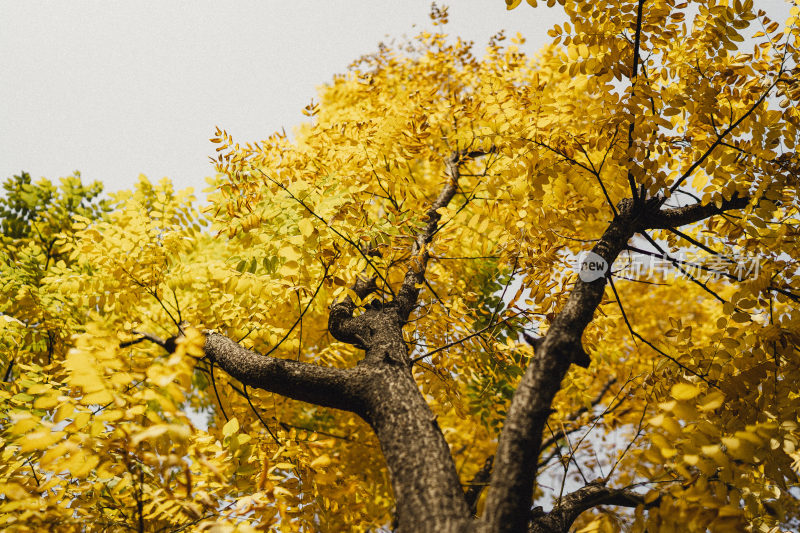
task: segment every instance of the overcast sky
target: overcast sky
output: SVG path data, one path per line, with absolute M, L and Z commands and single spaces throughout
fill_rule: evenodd
M 346 71 L 350 61 L 376 50 L 379 42 L 417 33 L 430 25 L 430 0 L 382 1 L 371 0 L 285 1 L 140 1 L 76 0 L 64 1 L 0 1 L 0 180 L 25 169 L 36 177 L 59 178 L 79 169 L 86 181 L 102 180 L 109 191 L 129 188 L 141 172 L 154 181 L 167 175 L 180 188 L 191 186 L 198 192 L 205 187 L 204 177 L 214 173 L 207 157 L 215 152 L 209 140 L 216 125 L 227 130 L 240 142 L 257 141 L 284 127 L 288 132 L 303 119 L 302 110 L 316 94 L 315 87 Z M 502 0 L 452 0 L 447 32 L 475 41 L 481 54 L 489 37 L 504 28 L 510 37 L 519 31 L 530 40 L 525 49 L 532 53 L 547 41 L 546 31 L 563 17 L 558 9 L 520 7 L 507 13 Z M 785 0 L 754 0 L 782 22 L 788 10 Z

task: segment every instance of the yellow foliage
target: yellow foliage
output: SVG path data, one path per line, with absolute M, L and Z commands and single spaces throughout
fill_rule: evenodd
M 0 389 L 0 529 L 47 528 L 56 523 L 66 531 L 137 528 L 140 515 L 150 530 L 279 531 L 348 531 L 386 528 L 392 521 L 392 491 L 375 435 L 359 417 L 249 389 L 204 359 L 205 330 L 216 330 L 262 354 L 338 368 L 356 367 L 363 351 L 332 339 L 328 331 L 329 305 L 349 296 L 360 314 L 398 292 L 407 269 L 420 270 L 423 256 L 430 255 L 418 308 L 404 330 L 415 378 L 442 429 L 464 484 L 472 480 L 495 449 L 511 396 L 525 367 L 537 357 L 518 332 L 547 332 L 576 282 L 576 257 L 601 235 L 634 181 L 670 208 L 699 200 L 719 207 L 737 195 L 755 198 L 735 215 L 715 216 L 673 232 L 656 230 L 628 245 L 681 257 L 639 276 L 627 251 L 614 266 L 614 290 L 607 290 L 582 338 L 593 365 L 571 369 L 552 405 L 536 501 L 550 508 L 560 486 L 589 476 L 640 489 L 648 509 L 584 514 L 576 524 L 578 532 L 618 531 L 629 521 L 634 531 L 766 531 L 800 517 L 795 494 L 800 462 L 798 263 L 797 145 L 798 139 L 797 24 L 782 33 L 748 1 L 698 2 L 696 12 L 674 2 L 644 2 L 643 54 L 633 76 L 631 34 L 640 2 L 559 1 L 570 21 L 550 30 L 553 42 L 531 60 L 496 37 L 480 59 L 469 43 L 426 32 L 399 49 L 381 48 L 323 86 L 293 138 L 277 133 L 258 143 L 239 145 L 221 128 L 215 133 L 217 178 L 210 180 L 209 205 L 199 212 L 190 193 L 141 177 L 133 189 L 113 195 L 114 210 L 93 218 L 76 213 L 69 228 L 52 229 L 58 260 L 36 239 L 3 237 L 0 301 L 1 358 L 13 378 Z M 429 223 L 425 213 L 443 184 L 452 182 L 450 157 L 458 158 L 458 193 L 441 214 L 437 235 L 411 256 L 411 237 Z M 365 272 L 377 276 L 378 292 L 361 302 L 351 286 Z M 746 28 L 757 23 L 765 32 L 751 52 L 742 47 Z M 745 263 L 725 261 L 736 252 L 738 258 L 758 256 L 757 269 L 740 276 Z

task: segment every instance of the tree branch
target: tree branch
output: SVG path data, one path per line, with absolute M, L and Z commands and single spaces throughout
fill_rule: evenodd
M 470 482 L 465 493 L 465 497 L 471 513 L 473 516 L 477 514 L 478 501 L 482 492 L 487 485 L 491 475 L 494 456 L 489 456 Z
M 741 209 L 747 206 L 750 201 L 750 197 L 740 197 L 735 194 L 730 200 L 723 200 L 720 206 L 712 203 L 708 204 L 696 203 L 683 207 L 659 210 L 645 214 L 642 220 L 640 229 L 670 229 L 693 223 L 730 210 Z
M 587 367 L 590 361 L 581 344 L 581 338 L 604 294 L 606 278 L 602 276 L 591 281 L 577 280 L 564 307 L 559 311 L 543 339 L 535 349 L 535 355 L 528 366 L 513 397 L 497 449 L 495 464 L 482 521 L 490 531 L 521 531 L 527 527 L 544 428 L 551 412 L 552 399 L 561 387 L 561 382 L 572 363 Z M 635 207 L 632 198 L 618 204 L 618 214 L 592 249 L 610 267 L 636 231 L 641 213 Z
M 364 349 L 366 341 L 360 333 L 360 329 L 359 324 L 353 321 L 353 314 L 356 308 L 355 302 L 348 295 L 340 301 L 332 303 L 330 310 L 328 324 L 328 329 L 333 337 L 338 340 Z M 377 290 L 376 277 L 372 276 L 365 276 L 363 274 L 358 275 L 352 289 L 360 300 Z
M 627 488 L 623 489 L 616 489 L 605 486 L 604 480 L 598 480 L 590 483 L 579 489 L 559 499 L 550 512 L 538 517 L 534 517 L 531 531 L 553 532 L 568 531 L 574 521 L 585 511 L 601 505 L 611 505 L 636 508 L 641 505 L 649 508 L 658 505 L 659 499 L 646 503 L 643 495 Z
M 245 385 L 275 393 L 294 399 L 326 407 L 330 407 L 359 414 L 363 413 L 363 405 L 360 392 L 361 372 L 357 369 L 343 369 L 324 367 L 312 364 L 266 356 L 242 347 L 224 335 L 213 332 L 208 332 L 205 339 L 204 350 L 207 357 L 222 369 Z
M 639 0 L 637 10 L 637 16 L 633 52 L 633 61 L 630 79 L 632 83 L 631 97 L 633 97 L 635 90 L 641 47 L 640 45 L 644 0 Z M 633 161 L 633 157 L 629 155 L 629 167 L 627 175 L 632 197 L 637 206 L 644 197 L 643 191 L 640 199 L 639 194 L 632 170 Z M 633 146 L 635 123 L 635 115 L 631 120 L 628 130 L 628 147 L 629 153 Z
M 456 193 L 460 176 L 459 171 L 459 165 L 462 154 L 456 153 L 451 156 L 445 161 L 447 172 L 447 182 L 427 212 L 427 224 L 424 229 L 417 234 L 411 252 L 411 263 L 397 296 L 396 302 L 401 320 L 406 321 L 417 302 L 420 290 L 419 286 L 423 284 L 427 263 L 430 256 L 427 246 L 431 241 L 437 229 L 441 215 L 438 210 L 448 205 L 450 201 Z
M 670 192 L 674 192 L 694 171 L 698 167 L 709 157 L 716 147 L 720 145 L 727 136 L 733 131 L 762 104 L 771 91 L 781 79 L 779 74 L 774 82 L 763 92 L 755 103 L 737 120 L 726 129 L 714 142 L 686 171 L 670 188 Z

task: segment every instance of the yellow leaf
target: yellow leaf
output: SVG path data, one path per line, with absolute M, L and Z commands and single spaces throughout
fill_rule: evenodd
M 721 449 L 720 449 L 719 445 L 708 445 L 703 447 L 702 445 L 701 450 L 704 455 L 711 457 L 713 457 L 720 453 Z
M 62 458 L 69 452 L 77 449 L 77 445 L 68 440 L 64 440 L 51 448 L 40 457 L 39 464 L 44 468 L 48 468 L 51 463 L 58 458 Z
M 740 439 L 733 437 L 723 437 L 721 440 L 728 450 L 734 450 L 738 449 L 741 444 Z
M 28 388 L 26 392 L 31 395 L 37 395 L 45 393 L 53 389 L 49 384 L 36 384 Z
M 113 421 L 118 420 L 123 417 L 124 413 L 122 410 L 114 409 L 108 409 L 99 414 L 96 418 L 101 421 Z
M 76 415 L 75 416 L 73 421 L 68 427 L 73 430 L 81 430 L 89 421 L 91 417 L 91 414 L 87 412 L 81 412 Z
M 147 375 L 151 383 L 163 388 L 173 381 L 175 379 L 176 373 L 161 365 L 154 365 L 147 369 Z
M 224 425 L 222 429 L 222 433 L 225 438 L 229 437 L 238 431 L 240 427 L 237 418 L 233 417 Z
M 32 416 L 28 416 L 17 421 L 11 426 L 9 432 L 13 435 L 20 435 L 25 433 L 38 426 L 39 422 L 39 419 Z
M 700 192 L 705 187 L 708 181 L 708 176 L 705 172 L 697 171 L 692 181 L 692 187 Z
M 132 376 L 126 372 L 117 372 L 112 375 L 110 379 L 113 384 L 118 386 L 122 386 L 126 385 L 132 381 Z
M 133 445 L 136 445 L 143 440 L 156 438 L 162 435 L 168 431 L 169 427 L 167 424 L 159 424 L 150 427 L 145 430 L 138 433 L 133 436 L 132 441 Z
M 732 317 L 731 318 L 736 322 L 740 323 L 744 323 L 750 321 L 751 318 L 749 314 L 744 312 L 736 311 L 738 312 L 733 313 Z
M 689 400 L 694 398 L 700 393 L 700 389 L 693 385 L 685 383 L 678 383 L 673 386 L 671 392 L 671 396 L 677 400 Z
M 171 424 L 169 427 L 169 435 L 175 440 L 184 440 L 188 439 L 191 435 L 191 427 L 181 424 Z
M 73 413 L 74 409 L 73 405 L 69 403 L 62 403 L 58 408 L 54 416 L 54 422 L 59 423 Z
M 54 395 L 50 395 L 48 396 L 42 396 L 38 398 L 34 401 L 34 408 L 39 409 L 48 409 L 56 406 L 59 402 L 58 398 Z
M 298 221 L 298 226 L 302 235 L 305 237 L 310 237 L 313 232 L 314 228 L 313 223 L 309 219 L 305 218 Z
M 30 497 L 30 494 L 20 485 L 16 483 L 4 483 L 0 485 L 0 494 L 4 495 L 8 498 L 12 500 L 16 500 L 23 499 Z
M 64 469 L 70 472 L 73 477 L 80 478 L 85 478 L 89 473 L 99 462 L 99 458 L 95 455 L 85 455 L 81 453 L 77 453 L 72 456 L 68 462 L 63 465 Z
M 278 255 L 283 258 L 285 258 L 287 262 L 296 261 L 302 256 L 294 246 L 284 246 L 279 250 Z
M 278 497 L 286 498 L 290 497 L 294 494 L 293 493 L 286 489 L 282 487 L 276 486 L 273 490 L 274 495 Z
M 34 450 L 44 450 L 62 438 L 65 433 L 62 431 L 55 432 L 45 431 L 38 431 L 28 435 L 21 441 L 20 448 L 20 452 L 23 453 Z
M 325 468 L 331 464 L 331 458 L 327 455 L 321 455 L 315 459 L 311 462 L 310 467 L 316 469 L 321 468 Z
M 86 405 L 92 405 L 96 404 L 100 405 L 109 403 L 113 401 L 113 396 L 106 390 L 101 390 L 99 391 L 93 392 L 85 395 L 81 400 L 81 404 Z
M 702 411 L 708 411 L 713 410 L 721 406 L 725 398 L 724 394 L 718 391 L 713 391 L 705 396 L 699 408 Z
M 600 532 L 603 524 L 602 518 L 597 518 L 581 529 L 576 532 L 579 533 L 596 533 Z

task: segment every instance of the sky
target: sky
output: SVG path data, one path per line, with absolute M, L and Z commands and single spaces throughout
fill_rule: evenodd
M 108 192 L 132 187 L 140 173 L 155 181 L 165 176 L 173 180 L 177 188 L 193 187 L 198 194 L 214 171 L 208 158 L 215 150 L 209 140 L 217 126 L 228 131 L 238 143 L 258 141 L 283 128 L 288 132 L 304 119 L 302 110 L 316 94 L 316 87 L 345 72 L 354 59 L 377 50 L 378 44 L 430 29 L 430 1 L 333 0 L 312 2 L 173 0 L 142 1 L 74 0 L 68 1 L 0 0 L 0 180 L 25 170 L 33 176 L 54 179 L 80 171 L 85 181 L 102 180 Z M 547 30 L 565 17 L 559 8 L 521 6 L 506 12 L 503 0 L 452 0 L 446 32 L 474 41 L 480 53 L 491 36 L 503 28 L 510 37 L 519 32 L 529 40 L 523 49 L 532 54 L 548 41 Z M 757 6 L 779 16 L 789 11 L 785 0 L 755 0 Z
M 85 180 L 101 180 L 109 191 L 130 188 L 141 172 L 154 181 L 168 175 L 179 188 L 193 186 L 198 193 L 214 170 L 208 159 L 216 147 L 209 142 L 216 126 L 226 129 L 238 142 L 258 141 L 283 128 L 288 132 L 304 119 L 302 110 L 316 94 L 316 87 L 343 72 L 354 59 L 377 50 L 379 43 L 430 28 L 430 1 L 378 2 L 373 0 L 309 2 L 239 1 L 142 1 L 130 2 L 72 0 L 68 2 L 0 1 L 0 63 L 3 73 L 0 91 L 0 179 L 22 171 L 54 179 L 79 170 Z M 547 29 L 563 17 L 557 9 L 522 8 L 507 13 L 503 0 L 462 0 L 450 9 L 449 32 L 476 41 L 482 51 L 490 36 L 504 28 L 513 36 L 518 30 L 532 37 L 531 52 L 545 43 Z

